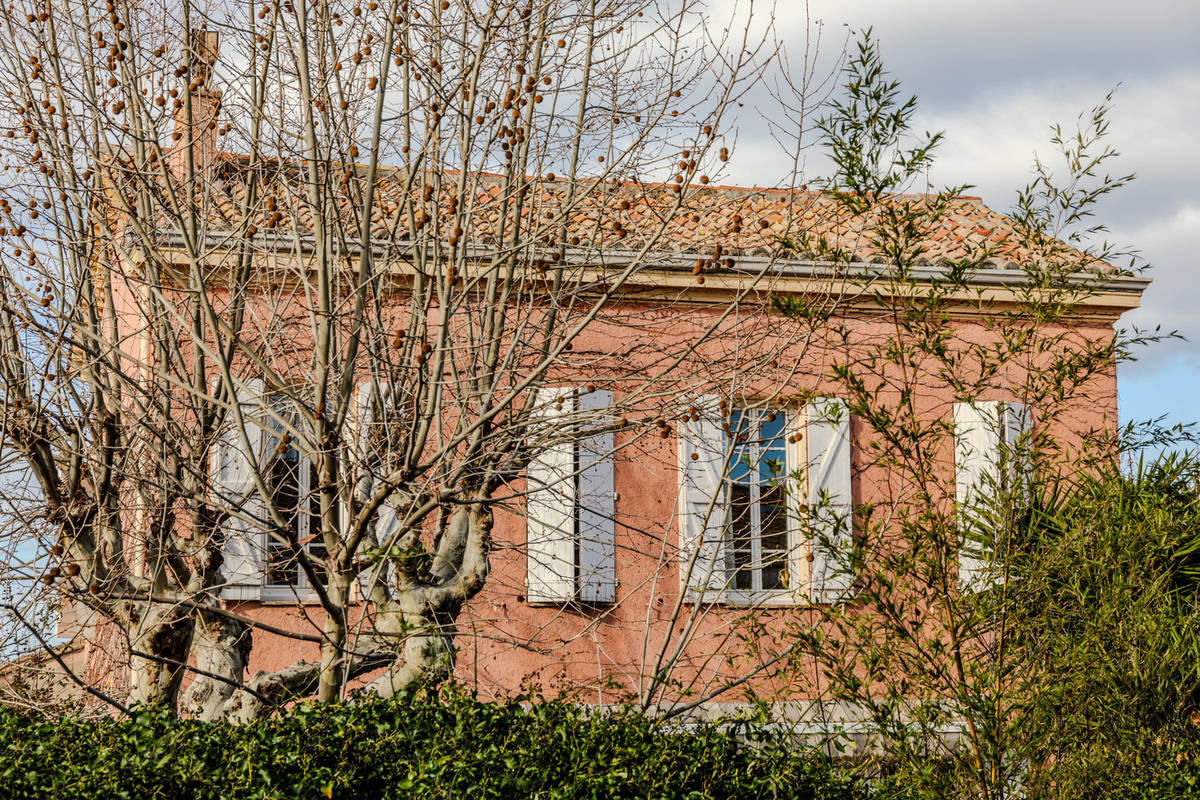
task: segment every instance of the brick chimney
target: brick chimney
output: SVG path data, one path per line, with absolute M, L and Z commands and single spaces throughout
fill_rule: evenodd
M 219 49 L 219 33 L 201 28 L 192 32 L 190 39 L 190 53 L 191 73 L 185 75 L 191 86 L 191 116 L 189 121 L 185 87 L 181 87 L 181 92 L 174 110 L 174 125 L 168 163 L 173 174 L 179 178 L 185 175 L 187 153 L 190 149 L 197 174 L 211 163 L 217 151 L 217 123 L 222 93 L 213 86 L 211 79 L 212 68 L 217 60 Z

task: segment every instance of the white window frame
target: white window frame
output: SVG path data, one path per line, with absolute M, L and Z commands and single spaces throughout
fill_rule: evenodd
M 684 602 L 733 605 L 796 606 L 837 604 L 850 600 L 854 595 L 853 552 L 853 472 L 850 418 L 845 401 L 834 397 L 813 397 L 803 404 L 747 400 L 732 408 L 718 395 L 696 395 L 689 416 L 680 422 L 677 455 L 678 500 L 677 504 L 678 568 Z M 732 450 L 729 435 L 732 413 L 759 409 L 786 413 L 784 430 L 788 544 L 788 588 L 775 589 L 734 589 L 726 549 L 732 537 L 727 524 L 729 511 L 728 470 Z M 810 520 L 805 512 L 815 502 L 826 502 L 827 493 L 841 520 L 830 552 L 828 543 L 811 539 L 814 524 L 822 529 L 829 528 L 829 520 Z
M 790 404 L 745 403 L 729 409 L 723 421 L 727 467 L 722 477 L 725 487 L 725 506 L 722 517 L 725 557 L 725 588 L 720 602 L 734 606 L 807 604 L 805 589 L 808 581 L 807 548 L 796 507 L 802 500 L 803 484 L 795 478 L 803 463 L 802 450 L 804 422 L 800 409 Z M 733 512 L 731 462 L 736 445 L 732 439 L 732 419 L 735 414 L 754 415 L 756 430 L 770 413 L 784 415 L 782 432 L 785 461 L 780 479 L 783 496 L 786 531 L 786 549 L 784 557 L 785 586 L 778 588 L 738 588 L 733 585 L 737 571 L 734 565 L 734 541 L 731 516 Z M 751 574 L 753 583 L 761 583 L 761 542 L 761 499 L 752 501 L 750 509 L 759 529 L 751 538 L 751 563 L 759 565 Z M 753 449 L 761 459 L 760 449 L 756 444 Z M 761 492 L 761 483 L 751 483 L 756 488 Z M 752 499 L 756 491 L 752 488 Z
M 296 562 L 297 579 L 295 583 L 275 583 L 269 581 L 272 551 L 285 549 L 265 529 L 262 534 L 263 551 L 261 577 L 262 586 L 260 598 L 263 603 L 302 602 L 317 602 L 317 593 L 310 584 L 306 571 Z M 270 484 L 272 461 L 283 455 L 276 452 L 280 432 L 287 429 L 280 422 L 286 414 L 294 424 L 302 417 L 299 413 L 288 411 L 286 399 L 280 395 L 268 395 L 268 403 L 272 412 L 267 426 L 262 430 L 264 455 L 261 460 L 264 482 L 269 492 L 275 489 Z M 290 442 L 288 447 L 297 452 L 298 490 L 299 507 L 296 512 L 297 541 L 303 541 L 311 534 L 312 504 L 320 502 L 312 488 L 313 461 Z M 313 540 L 301 546 L 309 552 L 314 544 L 323 547 L 325 542 Z M 265 519 L 265 525 L 273 526 L 273 519 Z

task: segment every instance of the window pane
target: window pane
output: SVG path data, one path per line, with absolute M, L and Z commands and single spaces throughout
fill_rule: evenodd
M 786 438 L 786 413 L 781 410 L 757 409 L 730 412 L 728 430 L 730 446 L 728 485 L 729 492 L 728 545 L 727 561 L 731 586 L 742 591 L 787 589 L 788 523 L 786 516 L 784 481 L 788 473 Z
M 755 430 L 754 421 L 750 414 L 736 411 L 730 415 L 728 436 L 730 440 L 728 474 L 729 480 L 742 483 L 748 483 L 757 467 L 753 460 Z
M 300 496 L 299 452 L 289 445 L 282 453 L 273 451 L 267 471 L 268 486 L 273 504 L 283 519 L 284 531 L 279 531 L 270 519 L 267 523 L 277 532 L 294 540 L 298 535 Z M 275 536 L 268 536 L 267 551 L 267 583 L 277 585 L 295 584 L 298 575 L 297 567 L 288 547 L 278 541 Z
M 770 411 L 762 413 L 759 432 L 760 442 L 759 477 L 764 484 L 777 482 L 786 475 L 786 451 L 784 433 L 786 417 L 784 411 Z
M 326 584 L 326 570 L 324 562 L 327 552 L 323 541 L 314 540 L 307 545 L 307 549 L 315 561 L 314 566 L 314 572 L 321 586 Z
M 735 483 L 730 485 L 730 517 L 729 530 L 730 534 L 729 567 L 733 572 L 732 583 L 735 588 L 742 589 L 752 588 L 752 558 L 751 541 L 753 537 L 751 506 L 751 490 L 749 485 Z
M 764 443 L 768 443 L 782 440 L 785 422 L 785 412 L 776 410 L 768 410 L 760 412 L 760 437 Z
M 326 556 L 326 550 L 321 530 L 320 500 L 317 488 L 319 484 L 319 476 L 315 464 L 309 463 L 309 491 L 306 500 L 308 511 L 308 530 L 304 533 L 307 540 L 306 548 L 318 563 L 314 564 L 314 570 L 319 581 L 324 585 L 325 579 L 325 570 L 323 561 Z
M 287 547 L 272 542 L 268 547 L 268 559 L 266 583 L 270 585 L 296 585 L 299 573 L 298 565 Z
M 764 553 L 771 552 L 776 553 L 786 551 L 787 547 L 787 524 L 784 494 L 781 487 L 763 488 L 761 496 L 761 540 Z
M 271 496 L 274 504 L 282 516 L 290 522 L 292 531 L 295 532 L 296 513 L 299 507 L 300 494 L 299 469 L 299 454 L 294 447 L 288 446 L 283 453 L 274 453 L 269 470 Z
M 777 590 L 787 588 L 782 579 L 782 571 L 785 566 L 784 560 L 779 557 L 768 560 L 764 557 L 765 562 L 762 567 L 762 590 Z

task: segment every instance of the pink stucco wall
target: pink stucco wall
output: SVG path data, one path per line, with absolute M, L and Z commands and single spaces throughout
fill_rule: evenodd
M 654 409 L 646 408 L 647 420 L 619 434 L 616 479 L 618 601 L 610 606 L 536 606 L 525 602 L 525 525 L 520 483 L 510 487 L 517 497 L 497 509 L 491 577 L 460 617 L 456 679 L 488 698 L 528 692 L 568 692 L 585 701 L 609 702 L 642 692 L 661 652 L 673 649 L 690 614 L 699 618 L 673 674 L 682 692 L 707 690 L 716 675 L 728 679 L 747 667 L 729 662 L 729 656 L 748 651 L 737 635 L 749 622 L 746 608 L 684 605 L 680 617 L 671 623 L 680 588 L 674 553 L 679 539 L 674 510 L 677 497 L 676 432 L 665 438 L 648 421 Z M 841 395 L 826 375 L 833 360 L 860 360 L 895 330 L 888 318 L 878 315 L 850 315 L 839 320 L 851 331 L 847 338 L 802 345 L 781 317 L 760 314 L 753 317 L 755 333 L 737 359 L 754 369 L 720 370 L 720 387 L 712 384 L 705 359 L 729 359 L 729 342 L 715 343 L 680 376 L 681 394 L 706 388 L 746 397 L 776 396 L 781 403 L 806 391 Z M 1079 449 L 1086 431 L 1114 431 L 1117 423 L 1115 368 L 1111 366 L 1090 377 L 1075 398 L 1064 404 L 1050 428 L 1069 453 Z M 855 503 L 893 503 L 899 490 L 894 475 L 874 463 L 865 446 L 870 437 L 863 420 L 852 420 Z M 583 336 L 572 352 L 592 367 L 575 373 L 569 363 L 551 382 L 580 383 L 604 378 L 591 356 L 625 352 L 629 336 L 618 327 L 601 324 Z M 314 646 L 256 632 L 251 670 L 276 668 L 316 654 Z M 319 624 L 319 607 L 245 605 L 242 610 L 282 628 L 313 631 Z M 815 620 L 813 610 L 798 606 L 754 611 L 760 640 L 783 637 L 787 624 Z M 1112 338 L 1112 314 L 1082 318 L 1067 329 L 1044 329 L 1045 336 L 1064 334 L 1078 341 L 1106 342 Z M 662 351 L 677 346 L 689 328 L 719 311 L 705 306 L 680 306 L 672 327 L 660 329 Z M 949 418 L 954 397 L 947 388 L 930 385 L 919 393 L 917 404 L 926 419 Z M 1014 399 L 1015 388 L 1025 383 L 1025 367 L 1008 363 L 980 399 Z M 997 335 L 985 325 L 965 318 L 954 324 L 962 342 L 987 343 Z M 948 440 L 940 452 L 948 490 L 953 497 L 953 453 Z M 765 650 L 779 649 L 780 641 L 766 641 Z

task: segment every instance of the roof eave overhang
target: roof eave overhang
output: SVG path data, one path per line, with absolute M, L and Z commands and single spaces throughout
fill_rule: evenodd
M 758 290 L 787 294 L 828 294 L 831 281 L 849 296 L 878 295 L 896 269 L 885 263 L 859 262 L 836 263 L 762 255 L 729 255 L 736 260 L 736 268 L 705 269 L 705 286 L 698 286 L 692 271 L 698 260 L 707 260 L 710 254 L 691 251 L 668 252 L 610 248 L 604 249 L 574 247 L 561 252 L 554 248 L 529 248 L 523 256 L 531 260 L 542 259 L 597 272 L 597 277 L 637 265 L 637 272 L 627 281 L 631 290 L 678 292 L 690 288 L 690 302 L 718 303 L 731 292 L 745 289 L 747 279 L 762 283 Z M 1115 270 L 1110 274 L 1102 271 L 1078 272 L 1066 276 L 1067 283 L 1080 288 L 1079 305 L 1112 317 L 1140 306 L 1140 298 L 1152 279 Z M 984 266 L 971 270 L 966 286 L 981 292 L 987 301 L 1018 302 L 1023 288 L 1031 286 L 1032 278 L 1024 269 Z M 316 241 L 307 235 L 260 233 L 255 238 L 253 254 L 277 261 L 314 255 Z M 221 260 L 241 250 L 240 241 L 231 235 L 207 234 L 199 248 L 205 261 Z M 948 263 L 908 266 L 907 281 L 930 287 L 949 278 L 952 270 Z M 405 241 L 373 241 L 371 252 L 375 258 L 394 258 L 403 263 L 411 254 L 412 246 Z M 463 252 L 466 262 L 485 262 L 504 256 L 508 250 L 475 244 Z M 158 242 L 166 251 L 182 255 L 187 249 L 182 235 L 162 232 Z M 331 247 L 332 254 L 352 259 L 361 256 L 361 248 L 353 246 L 344 248 Z M 171 258 L 174 263 L 186 263 L 186 259 Z M 960 300 L 974 299 L 963 294 Z

